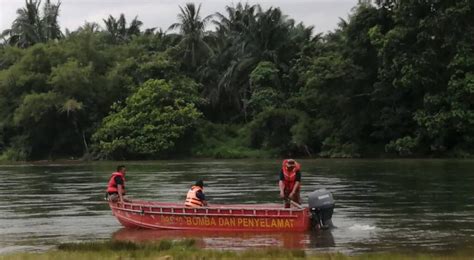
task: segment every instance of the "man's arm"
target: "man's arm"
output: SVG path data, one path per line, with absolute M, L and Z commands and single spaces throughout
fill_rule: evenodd
M 124 202 L 123 197 L 123 186 L 120 184 L 117 185 L 118 193 L 120 201 L 121 202 L 123 203 Z
M 285 198 L 284 191 L 285 186 L 283 181 L 281 180 L 279 182 L 280 196 L 283 200 L 284 196 Z
M 284 199 L 283 198 L 285 197 L 284 192 L 285 185 L 284 184 L 284 175 L 282 170 L 281 169 L 279 176 L 279 184 L 280 194 L 280 198 Z
M 293 189 L 289 195 L 290 198 L 293 198 L 295 194 L 299 189 L 301 185 L 301 173 L 299 170 L 296 174 L 295 184 L 293 188 Z
M 205 194 L 201 191 L 200 190 L 196 192 L 196 197 L 200 199 L 204 206 L 207 206 L 208 204 L 206 200 Z

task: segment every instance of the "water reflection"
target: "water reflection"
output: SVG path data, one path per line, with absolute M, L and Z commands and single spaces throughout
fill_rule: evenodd
M 205 248 L 232 249 L 240 249 L 266 247 L 275 247 L 291 249 L 305 249 L 309 248 L 322 249 L 332 248 L 336 246 L 335 240 L 331 230 L 325 230 L 300 233 L 276 232 L 263 233 L 249 232 L 228 232 L 196 231 L 191 230 L 187 231 L 179 230 L 157 230 L 135 229 L 123 228 L 113 233 L 112 239 L 122 241 L 145 242 L 164 240 L 162 239 L 172 240 L 191 239 L 195 240 L 198 246 Z
M 156 230 L 132 229 L 122 228 L 113 234 L 113 239 L 123 241 L 132 241 L 136 242 L 155 241 L 166 239 L 172 240 L 187 239 L 192 239 L 196 241 L 199 246 L 206 248 L 231 249 L 260 248 L 258 247 L 280 247 L 292 249 L 303 249 L 307 248 L 307 243 L 310 238 L 310 232 L 299 233 L 277 232 L 268 232 L 264 233 L 250 232 L 223 232 L 183 230 Z
M 332 233 L 332 230 L 321 230 L 323 231 L 315 232 L 310 232 L 309 235 L 309 244 L 310 244 L 312 248 L 328 248 L 335 247 L 336 245 L 335 240 Z

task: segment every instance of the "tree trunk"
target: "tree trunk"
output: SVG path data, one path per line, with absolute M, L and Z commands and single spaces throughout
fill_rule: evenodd
M 308 156 L 311 157 L 312 156 L 310 152 L 309 147 L 306 145 L 304 145 L 305 150 Z
M 82 131 L 82 136 L 84 147 L 84 153 L 85 155 L 89 155 L 89 150 L 85 135 L 85 133 L 86 132 Z

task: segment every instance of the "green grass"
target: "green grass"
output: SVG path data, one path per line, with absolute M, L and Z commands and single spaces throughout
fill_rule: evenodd
M 292 250 L 271 248 L 263 249 L 255 249 L 238 252 L 234 251 L 200 249 L 196 247 L 194 240 L 182 240 L 178 241 L 162 240 L 163 241 L 152 243 L 138 243 L 115 241 L 89 242 L 83 243 L 68 243 L 59 245 L 57 249 L 48 251 L 43 253 L 17 253 L 6 255 L 0 255 L 0 259 L 64 259 L 68 260 L 81 259 L 159 259 L 163 260 L 180 259 L 193 259 L 197 260 L 212 259 L 314 259 L 347 260 L 345 259 L 365 260 L 374 260 L 378 259 L 389 260 L 414 259 L 418 260 L 439 259 L 472 259 L 473 252 L 458 252 L 447 255 L 433 254 L 412 254 L 388 253 L 370 253 L 350 256 L 339 253 L 327 253 L 309 254 L 302 250 Z
M 207 250 L 196 248 L 194 240 L 181 240 L 177 241 L 164 240 L 154 243 L 138 243 L 115 241 L 89 242 L 83 243 L 68 243 L 59 245 L 57 249 L 42 253 L 18 253 L 0 256 L 0 259 L 65 259 L 69 260 L 80 259 L 243 259 L 268 259 L 268 257 L 276 259 L 292 259 L 305 257 L 305 252 L 301 250 L 284 250 L 276 249 L 252 250 L 241 252 L 218 250 Z

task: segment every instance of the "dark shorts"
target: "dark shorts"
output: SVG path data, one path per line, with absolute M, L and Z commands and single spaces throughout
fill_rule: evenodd
M 120 199 L 119 194 L 116 192 L 107 192 L 106 195 L 106 199 L 113 202 L 118 202 Z M 125 194 L 123 194 L 124 198 L 125 201 Z

